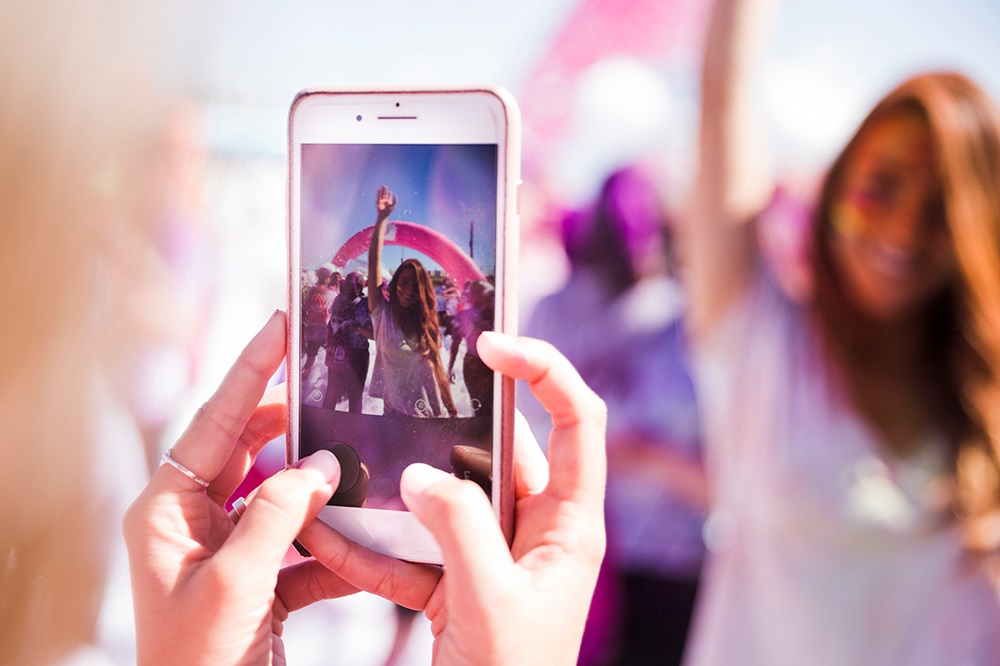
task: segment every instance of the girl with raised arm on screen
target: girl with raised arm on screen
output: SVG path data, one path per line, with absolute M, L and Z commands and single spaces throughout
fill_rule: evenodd
M 752 222 L 771 193 L 747 117 L 750 70 L 767 2 L 718 0 L 711 23 L 703 72 L 700 159 L 693 206 L 685 227 L 698 384 L 704 398 L 707 462 L 715 504 L 706 532 L 711 550 L 687 664 L 994 664 L 1000 654 L 1000 610 L 977 550 L 996 547 L 981 528 L 998 507 L 996 446 L 1000 437 L 1000 127 L 995 106 L 979 88 L 958 73 L 932 73 L 912 78 L 888 94 L 867 117 L 829 170 L 816 208 L 810 244 L 814 291 L 804 303 L 783 296 L 758 256 Z
M 396 198 L 385 185 L 378 190 L 376 201 L 377 217 L 369 247 L 368 305 L 372 318 L 376 351 L 371 394 L 384 400 L 385 413 L 421 417 L 440 417 L 457 415 L 448 380 L 441 361 L 441 337 L 437 314 L 435 291 L 428 272 L 417 259 L 407 259 L 398 267 L 388 285 L 388 299 L 383 294 L 380 266 L 387 221 L 396 204 Z

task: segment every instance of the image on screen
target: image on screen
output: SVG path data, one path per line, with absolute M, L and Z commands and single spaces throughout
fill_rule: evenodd
M 479 333 L 493 329 L 495 316 L 497 185 L 497 145 L 396 145 L 308 144 L 301 145 L 300 238 L 300 457 L 325 447 L 339 456 L 344 478 L 331 504 L 403 509 L 398 492 L 399 475 L 411 462 L 423 462 L 477 481 L 489 492 L 494 375 L 475 354 Z

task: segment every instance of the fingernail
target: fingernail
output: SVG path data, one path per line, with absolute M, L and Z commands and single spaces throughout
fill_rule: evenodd
M 280 309 L 276 309 L 263 325 L 258 331 L 251 342 L 255 341 L 258 339 L 274 324 L 275 320 L 283 314 Z
M 426 488 L 449 476 L 446 472 L 423 463 L 415 463 L 408 466 L 403 473 L 400 490 L 405 503 L 409 503 L 410 498 L 421 495 Z
M 283 314 L 280 309 L 275 309 L 271 315 L 262 327 L 262 330 L 267 328 L 277 318 Z
M 294 466 L 298 469 L 306 472 L 315 478 L 318 483 L 333 485 L 335 486 L 339 481 L 341 471 L 339 462 L 334 454 L 327 450 L 320 450 L 301 460 Z

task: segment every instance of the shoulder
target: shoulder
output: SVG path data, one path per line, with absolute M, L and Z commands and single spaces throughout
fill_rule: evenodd
M 773 331 L 804 323 L 808 303 L 793 300 L 787 296 L 763 264 L 758 262 L 738 296 L 732 300 L 710 327 L 700 333 L 695 341 L 696 347 L 713 347 L 727 339 L 738 345 L 749 341 L 747 337 L 754 339 L 760 338 L 773 340 Z
M 388 300 L 384 298 L 381 294 L 376 294 L 376 298 L 372 299 L 375 305 L 374 309 L 369 312 L 373 318 L 382 318 L 388 311 Z

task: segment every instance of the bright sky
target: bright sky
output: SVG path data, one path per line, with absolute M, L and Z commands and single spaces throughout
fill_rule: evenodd
M 956 0 L 942 3 L 934 0 L 841 0 L 832 3 L 819 0 L 794 0 L 781 3 L 765 86 L 768 102 L 767 107 L 775 128 L 783 127 L 778 139 L 795 146 L 805 157 L 828 158 L 876 101 L 895 84 L 916 72 L 952 68 L 964 72 L 988 90 L 995 100 L 1000 100 L 1000 40 L 1000 4 L 994 0 Z
M 269 0 L 225 0 L 199 7 L 188 20 L 191 49 L 175 50 L 174 58 L 182 58 L 199 96 L 208 102 L 209 143 L 219 151 L 284 157 L 285 117 L 290 100 L 299 89 L 317 85 L 354 86 L 436 82 L 482 82 L 503 85 L 516 93 L 579 0 L 510 0 L 501 3 L 482 0 L 367 0 L 311 0 L 279 4 Z M 956 67 L 972 75 L 1000 100 L 1000 3 L 993 0 L 837 0 L 790 0 L 780 3 L 762 90 L 779 162 L 824 162 L 876 98 L 905 75 L 924 68 Z M 669 150 L 687 153 L 694 128 L 698 53 L 670 63 L 627 63 L 585 76 L 574 98 L 579 117 L 573 119 L 571 145 L 556 156 L 566 177 L 587 184 L 610 163 L 627 160 L 643 146 L 664 145 Z
M 497 146 L 403 146 L 325 145 L 303 145 L 302 164 L 301 262 L 304 267 L 315 267 L 330 261 L 347 239 L 375 223 L 375 194 L 382 185 L 390 187 L 398 202 L 389 220 L 411 222 L 428 226 L 441 233 L 476 262 L 481 271 L 488 276 L 495 274 L 496 200 Z M 393 271 L 398 264 L 397 253 L 386 250 L 383 255 L 383 266 Z M 470 248 L 470 226 L 474 221 L 477 228 Z M 359 254 L 367 264 L 367 245 Z

